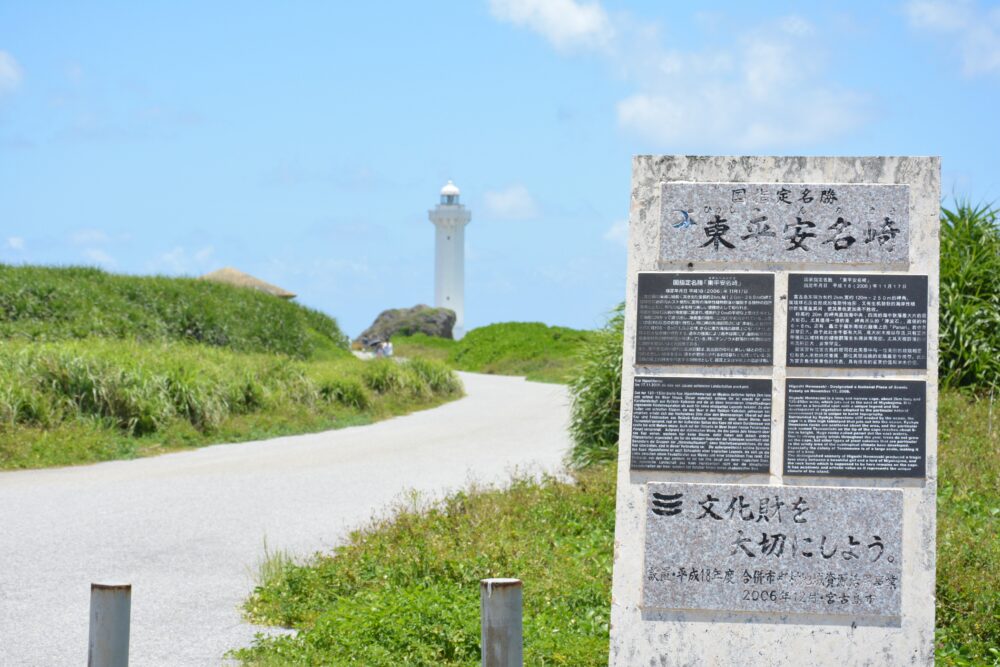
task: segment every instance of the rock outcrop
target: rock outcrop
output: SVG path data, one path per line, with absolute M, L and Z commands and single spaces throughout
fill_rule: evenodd
M 444 308 L 433 308 L 426 305 L 418 305 L 411 308 L 384 310 L 367 329 L 356 339 L 355 343 L 364 346 L 376 341 L 386 341 L 395 334 L 408 335 L 422 333 L 431 336 L 451 339 L 456 318 L 454 311 Z

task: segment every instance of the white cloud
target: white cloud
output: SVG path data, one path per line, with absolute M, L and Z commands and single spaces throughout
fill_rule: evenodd
M 22 71 L 18 63 L 10 53 L 0 49 L 0 95 L 6 94 L 14 91 L 19 85 L 23 77 Z
M 79 86 L 84 80 L 85 76 L 83 68 L 81 64 L 77 62 L 70 62 L 66 68 L 66 75 L 68 80 L 74 85 Z
M 201 248 L 194 253 L 194 261 L 200 264 L 203 264 L 209 261 L 214 255 L 214 246 L 206 246 Z
M 182 246 L 176 246 L 170 250 L 159 255 L 147 264 L 150 271 L 157 272 L 164 272 L 168 274 L 184 274 L 203 273 L 207 271 L 214 256 L 214 248 L 210 246 L 205 246 L 192 252 Z
M 6 238 L 6 244 L 9 249 L 19 251 L 23 250 L 25 247 L 25 240 L 21 237 L 14 236 Z
M 601 50 L 608 47 L 613 37 L 613 27 L 608 15 L 597 1 L 583 3 L 572 0 L 490 0 L 491 13 L 499 20 L 521 27 L 526 27 L 543 36 L 558 50 L 567 51 L 576 48 Z
M 518 184 L 501 190 L 485 192 L 484 197 L 487 215 L 492 218 L 511 220 L 522 220 L 536 218 L 539 214 L 539 207 L 532 196 L 525 186 Z
M 615 222 L 606 231 L 604 235 L 604 239 L 623 246 L 627 246 L 629 229 L 627 219 L 623 219 Z
M 795 15 L 782 18 L 779 22 L 781 29 L 790 34 L 801 36 L 807 36 L 814 33 L 814 28 L 809 22 Z
M 968 76 L 1000 72 L 1000 7 L 982 9 L 970 0 L 954 0 L 947 2 L 939 0 L 912 0 L 905 5 L 905 11 L 912 27 L 937 33 L 948 39 L 947 43 L 960 51 L 963 73 Z
M 70 238 L 73 244 L 78 246 L 89 245 L 98 245 L 106 243 L 110 240 L 108 236 L 103 230 L 95 229 L 81 229 L 74 232 Z
M 861 94 L 823 83 L 824 60 L 811 24 L 799 17 L 784 17 L 756 30 L 754 36 L 736 39 L 728 51 L 705 53 L 667 52 L 659 56 L 659 62 L 672 64 L 653 73 L 647 71 L 637 78 L 640 90 L 617 103 L 617 118 L 622 128 L 663 146 L 688 146 L 734 148 L 741 150 L 773 149 L 806 145 L 843 133 L 862 122 L 865 100 Z M 789 104 L 788 90 L 795 90 L 795 104 Z
M 610 63 L 634 88 L 615 105 L 619 127 L 653 144 L 649 147 L 673 150 L 754 150 L 801 149 L 820 142 L 826 142 L 862 123 L 865 115 L 866 96 L 830 83 L 831 73 L 825 64 L 823 35 L 807 20 L 794 14 L 730 30 L 723 18 L 713 17 L 706 44 L 698 50 L 685 51 L 667 48 L 665 39 L 657 23 L 640 21 L 625 14 L 610 17 L 596 1 L 584 7 L 595 16 L 590 34 L 600 36 L 603 52 Z M 567 38 L 556 39 L 544 28 L 555 21 L 539 17 L 559 15 L 552 8 L 561 2 L 492 1 L 494 16 L 545 34 L 557 48 L 564 48 Z M 564 0 L 576 10 L 583 5 Z M 790 105 L 790 91 L 794 91 L 794 103 Z
M 96 248 L 87 248 L 84 252 L 84 256 L 91 262 L 98 265 L 109 268 L 115 266 L 117 263 L 115 259 L 103 250 Z

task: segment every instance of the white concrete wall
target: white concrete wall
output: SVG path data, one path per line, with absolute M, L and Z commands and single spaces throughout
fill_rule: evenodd
M 623 381 L 609 664 L 616 667 L 682 665 L 687 666 L 736 665 L 799 666 L 803 665 L 874 666 L 933 665 L 937 445 L 938 284 L 940 162 L 938 158 L 809 158 L 640 156 L 633 161 Z M 890 378 L 927 379 L 926 479 L 782 478 L 787 302 L 788 271 L 879 273 L 872 265 L 818 268 L 814 265 L 744 263 L 727 265 L 725 270 L 775 272 L 774 368 L 634 367 L 637 272 L 642 271 L 718 271 L 719 265 L 659 261 L 661 183 L 670 181 L 725 182 L 860 183 L 910 184 L 910 230 L 909 273 L 929 275 L 928 366 L 926 371 L 885 370 L 791 369 L 786 373 L 799 377 Z M 903 495 L 902 617 L 887 620 L 816 615 L 689 611 L 652 611 L 642 609 L 644 486 L 649 481 L 717 482 L 721 483 L 902 488 Z M 629 465 L 633 377 L 638 373 L 646 375 L 737 377 L 772 377 L 773 391 L 770 474 L 725 474 L 631 471 Z M 897 266 L 888 272 L 907 271 Z

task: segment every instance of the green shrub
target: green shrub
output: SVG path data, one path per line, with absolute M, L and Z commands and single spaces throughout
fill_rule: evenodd
M 319 386 L 320 395 L 328 402 L 336 402 L 345 406 L 360 410 L 367 410 L 371 405 L 371 399 L 363 383 L 355 378 L 345 378 L 341 377 L 328 379 L 321 382 Z
M 997 211 L 986 206 L 975 207 L 961 201 L 953 211 L 943 208 L 941 225 L 940 320 L 940 348 L 939 369 L 940 381 L 943 386 L 994 389 L 1000 387 L 1000 233 Z
M 574 466 L 581 467 L 616 458 L 619 429 L 623 352 L 624 302 L 615 309 L 605 325 L 584 347 L 582 354 L 582 362 L 576 375 L 570 382 L 570 390 L 572 397 L 570 432 L 574 443 L 570 458 Z
M 420 359 L 397 361 L 393 359 L 373 359 L 366 364 L 363 374 L 363 380 L 367 388 L 377 394 L 397 393 L 401 395 L 419 398 L 435 395 L 446 396 L 460 395 L 462 390 L 461 382 L 450 369 L 438 362 Z
M 363 373 L 363 379 L 367 388 L 378 394 L 384 394 L 405 389 L 407 385 L 407 381 L 403 367 L 391 359 L 375 359 L 368 362 Z
M 445 396 L 460 395 L 463 389 L 461 382 L 455 374 L 446 366 L 442 363 L 426 359 L 414 358 L 404 362 L 405 367 L 421 379 L 430 389 L 434 393 Z

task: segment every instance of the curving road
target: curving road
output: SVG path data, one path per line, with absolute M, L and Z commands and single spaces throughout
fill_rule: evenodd
M 222 445 L 152 458 L 48 470 L 0 473 L 0 666 L 85 665 L 90 582 L 128 582 L 133 585 L 130 665 L 221 665 L 226 650 L 248 644 L 258 629 L 243 622 L 238 607 L 253 585 L 253 574 L 267 546 L 302 556 L 332 547 L 410 488 L 434 495 L 477 481 L 504 482 L 514 469 L 556 472 L 567 449 L 568 396 L 563 386 L 525 382 L 522 378 L 461 374 L 468 397 L 441 407 L 362 427 L 250 443 Z

